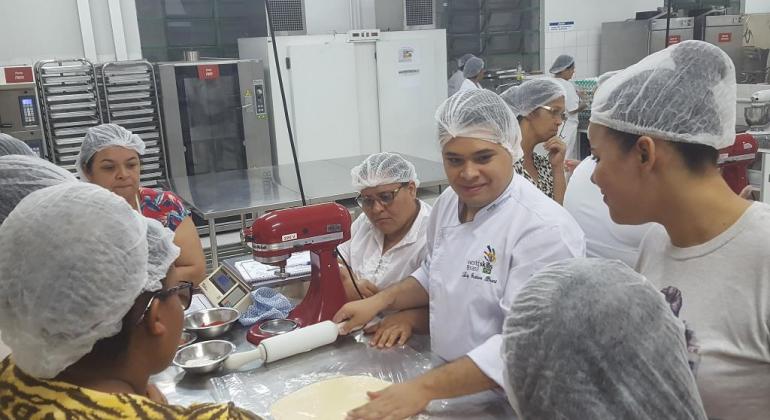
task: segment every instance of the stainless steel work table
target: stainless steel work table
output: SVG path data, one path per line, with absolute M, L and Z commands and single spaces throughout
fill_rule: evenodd
M 258 363 L 247 366 L 236 372 L 221 371 L 206 375 L 191 375 L 173 366 L 151 379 L 167 397 L 172 404 L 188 405 L 195 402 L 217 402 L 232 401 L 237 405 L 261 415 L 266 415 L 271 404 L 289 392 L 315 381 L 338 375 L 368 374 L 395 382 L 401 382 L 441 364 L 441 360 L 429 351 L 429 340 L 427 336 L 413 336 L 406 347 L 393 350 L 380 350 L 369 347 L 365 341 L 369 338 L 358 333 L 348 337 L 341 337 L 333 344 L 263 366 Z M 418 419 L 514 419 L 514 413 L 501 392 L 489 392 L 451 400 L 434 401 Z M 238 325 L 234 330 L 217 339 L 227 339 L 237 345 L 237 352 L 255 348 L 245 340 L 245 328 Z

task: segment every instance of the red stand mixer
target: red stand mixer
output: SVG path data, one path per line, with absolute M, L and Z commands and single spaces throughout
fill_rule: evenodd
M 248 341 L 256 345 L 266 338 L 327 320 L 331 320 L 334 315 L 347 301 L 345 292 L 341 281 L 336 252 L 336 246 L 350 239 L 351 216 L 346 208 L 336 203 L 326 203 L 315 205 L 274 211 L 257 218 L 249 229 L 244 229 L 244 236 L 248 245 L 252 248 L 253 258 L 258 262 L 277 266 L 283 272 L 287 260 L 292 253 L 309 250 L 311 255 L 311 277 L 309 289 L 304 298 L 289 314 L 287 318 L 262 321 L 251 327 L 247 334 Z
M 749 185 L 748 176 L 748 168 L 752 165 L 756 158 L 758 149 L 757 141 L 749 134 L 744 133 L 736 135 L 736 139 L 733 145 L 719 151 L 718 165 L 721 170 L 722 176 L 730 187 L 736 194 L 740 194 L 743 189 Z

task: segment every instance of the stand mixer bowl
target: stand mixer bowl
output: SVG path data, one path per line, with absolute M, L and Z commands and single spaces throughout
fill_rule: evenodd
M 744 110 L 744 116 L 747 123 L 748 124 L 753 127 L 763 127 L 770 123 L 770 102 L 765 104 L 752 104 L 751 106 L 747 106 Z
M 744 109 L 744 116 L 747 123 L 751 126 L 763 126 L 770 122 L 770 104 L 753 104 Z

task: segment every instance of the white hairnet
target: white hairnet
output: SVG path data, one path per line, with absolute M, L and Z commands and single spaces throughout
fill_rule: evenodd
M 462 69 L 466 63 L 470 58 L 475 57 L 473 54 L 467 53 L 462 56 L 457 60 L 457 64 L 459 69 Z
M 417 177 L 416 170 L 413 164 L 399 155 L 393 153 L 383 152 L 370 155 L 359 165 L 354 167 L 351 171 L 352 183 L 353 187 L 359 192 L 366 188 L 375 187 L 394 183 L 409 182 L 413 182 L 419 187 L 419 181 Z
M 139 155 L 143 155 L 145 151 L 145 142 L 137 135 L 119 125 L 109 123 L 89 128 L 86 133 L 82 143 L 81 148 L 76 160 L 76 169 L 81 180 L 87 180 L 84 171 L 85 167 L 90 159 L 98 152 L 109 147 L 118 146 L 136 151 Z
M 693 375 L 688 364 L 684 325 L 675 316 L 661 293 L 645 278 L 617 260 L 587 259 L 567 260 L 552 264 L 533 276 L 517 296 L 504 323 L 502 348 L 506 369 L 504 377 L 507 395 L 522 419 L 623 419 L 627 420 L 678 419 L 706 419 Z
M 604 73 L 598 77 L 597 82 L 597 86 L 602 84 L 608 80 L 615 75 L 621 72 L 623 70 L 615 70 L 613 71 L 609 71 Z
M 575 63 L 574 57 L 567 55 L 561 55 L 556 58 L 551 67 L 549 71 L 552 74 L 557 74 L 567 69 Z
M 525 82 L 518 86 L 513 86 L 502 93 L 501 96 L 511 108 L 516 116 L 524 116 L 528 115 L 539 107 L 547 104 L 559 98 L 565 96 L 564 88 L 556 82 L 550 79 L 532 79 Z
M 499 144 L 511 154 L 514 162 L 524 155 L 521 146 L 522 135 L 517 119 L 503 100 L 495 93 L 485 89 L 473 89 L 459 92 L 448 98 L 438 107 L 435 117 L 438 123 L 438 135 L 441 148 L 455 137 L 465 137 L 483 140 Z
M 157 222 L 146 218 L 132 209 L 124 199 L 101 187 L 87 183 L 76 182 L 57 185 L 33 192 L 19 203 L 0 227 L 0 329 L 3 341 L 11 348 L 16 364 L 25 372 L 38 378 L 52 378 L 90 352 L 98 340 L 113 336 L 121 331 L 123 319 L 142 292 L 159 290 L 162 286 L 160 281 L 179 254 L 179 250 L 173 243 L 173 234 Z
M 0 156 L 13 155 L 19 155 L 38 156 L 27 144 L 22 141 L 15 138 L 7 134 L 0 133 Z
M 728 55 L 718 47 L 702 41 L 686 41 L 653 54 L 615 75 L 601 85 L 594 94 L 592 105 L 590 121 L 622 132 L 653 137 L 671 141 L 701 144 L 720 149 L 734 144 L 736 111 L 736 83 L 734 66 Z
M 473 56 L 468 59 L 465 63 L 463 67 L 463 75 L 466 79 L 475 77 L 484 69 L 485 65 L 484 61 L 480 58 Z
M 34 156 L 20 155 L 0 156 L 0 225 L 21 200 L 33 191 L 65 182 L 78 182 L 74 175 L 50 162 Z

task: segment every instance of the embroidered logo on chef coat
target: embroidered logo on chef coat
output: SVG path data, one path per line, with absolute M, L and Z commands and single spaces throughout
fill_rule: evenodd
M 496 260 L 496 251 L 489 244 L 483 252 L 483 258 L 480 259 L 468 260 L 466 264 L 466 270 L 463 272 L 462 277 L 477 280 L 481 280 L 488 283 L 498 283 L 491 276 Z
M 496 253 L 494 249 L 488 244 L 484 253 L 484 264 L 481 271 L 485 274 L 490 275 L 492 271 L 493 265 L 496 261 Z

